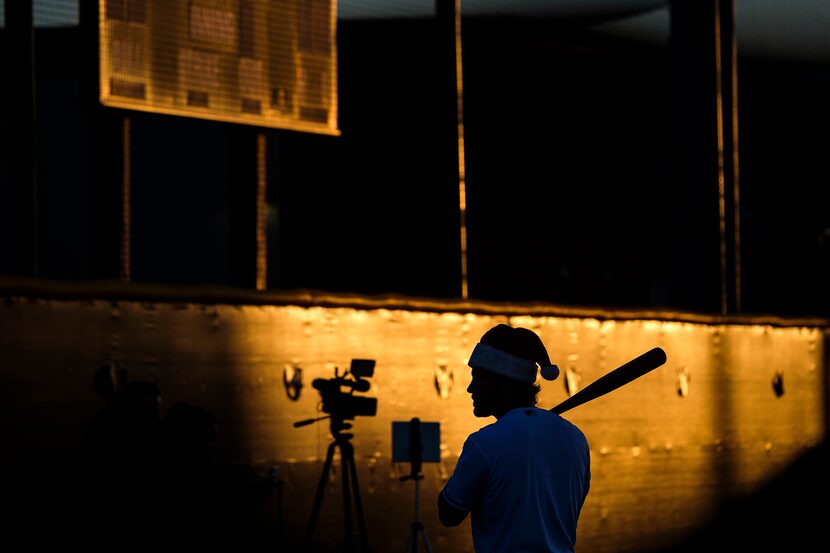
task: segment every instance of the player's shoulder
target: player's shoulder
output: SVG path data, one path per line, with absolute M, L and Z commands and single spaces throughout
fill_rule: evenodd
M 578 442 L 582 442 L 587 444 L 587 439 L 581 429 L 575 424 L 562 416 L 551 411 L 538 408 L 534 408 L 535 415 L 542 423 L 548 427 L 550 432 L 556 432 L 561 435 L 570 435 L 572 439 Z
M 488 424 L 473 432 L 468 436 L 468 440 L 475 442 L 479 442 L 486 439 L 494 434 L 499 433 L 499 427 L 497 427 L 498 421 L 495 421 L 489 424 Z
M 575 424 L 567 419 L 564 418 L 556 414 L 550 413 L 560 421 L 559 424 L 561 429 L 561 433 L 569 435 L 573 444 L 578 448 L 588 449 L 588 441 L 583 431 Z
M 508 437 L 515 434 L 525 428 L 531 420 L 531 416 L 533 422 L 540 422 L 549 415 L 553 415 L 553 413 L 532 407 L 521 407 L 510 411 L 496 421 L 483 427 L 470 436 L 476 436 L 480 440 L 484 440 L 496 438 Z
M 546 419 L 571 430 L 578 434 L 582 434 L 581 429 L 574 423 L 558 414 L 548 410 L 542 410 L 538 410 L 545 413 Z
M 498 442 L 499 437 L 505 432 L 505 426 L 497 420 L 484 426 L 470 434 L 467 439 L 468 442 L 480 448 L 494 441 Z

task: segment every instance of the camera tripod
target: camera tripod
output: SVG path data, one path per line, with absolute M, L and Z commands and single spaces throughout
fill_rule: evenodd
M 324 497 L 326 485 L 333 461 L 335 449 L 339 448 L 341 456 L 343 499 L 345 533 L 344 552 L 351 553 L 355 551 L 352 520 L 351 497 L 353 493 L 360 537 L 361 550 L 365 553 L 370 553 L 371 549 L 368 539 L 364 515 L 358 483 L 353 446 L 350 441 L 354 434 L 343 433 L 342 430 L 351 428 L 351 425 L 340 420 L 331 420 L 331 432 L 334 439 L 329 445 L 325 461 L 317 489 L 314 504 L 302 547 L 302 552 L 310 552 L 314 532 Z
M 421 474 L 404 477 L 400 480 L 411 479 L 415 480 L 415 517 L 410 526 L 410 530 L 405 543 L 405 553 L 417 553 L 419 537 L 423 540 L 426 553 L 432 553 L 431 545 L 425 528 L 420 520 L 420 498 L 419 489 L 420 481 L 424 478 Z
M 432 553 L 431 545 L 425 528 L 420 520 L 420 481 L 425 478 L 420 472 L 422 464 L 422 453 L 423 449 L 422 445 L 419 419 L 413 418 L 410 422 L 410 448 L 409 446 L 411 469 L 410 474 L 400 478 L 400 481 L 413 480 L 415 483 L 415 504 L 414 519 L 410 526 L 410 530 L 405 543 L 405 553 L 418 553 L 418 547 L 419 537 L 422 539 L 427 553 Z

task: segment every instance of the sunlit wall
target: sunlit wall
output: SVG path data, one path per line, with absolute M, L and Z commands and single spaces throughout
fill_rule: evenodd
M 466 363 L 472 347 L 486 330 L 499 321 L 531 328 L 540 334 L 563 374 L 558 381 L 544 383 L 539 406 L 551 407 L 610 370 L 653 347 L 663 347 L 669 362 L 620 390 L 564 414 L 583 430 L 591 445 L 593 484 L 580 521 L 578 542 L 580 552 L 640 551 L 676 542 L 703 523 L 727 496 L 750 491 L 781 471 L 801 453 L 824 438 L 825 337 L 822 326 L 774 321 L 728 323 L 669 314 L 607 318 L 601 313 L 473 303 L 362 302 L 358 308 L 347 300 L 298 298 L 296 305 L 221 305 L 119 301 L 7 300 L 0 308 L 0 391 L 5 408 L 27 422 L 27 436 L 4 429 L 12 444 L 37 443 L 47 451 L 73 451 L 89 417 L 102 405 L 90 385 L 94 370 L 109 359 L 122 363 L 131 379 L 152 379 L 161 387 L 165 408 L 183 399 L 209 408 L 219 419 L 217 462 L 249 464 L 265 472 L 276 465 L 284 482 L 282 520 L 286 545 L 299 543 L 307 523 L 330 437 L 325 421 L 297 429 L 292 423 L 319 415 L 320 396 L 310 383 L 347 368 L 352 357 L 377 360 L 369 396 L 378 398 L 377 415 L 354 420 L 354 446 L 370 541 L 378 552 L 402 548 L 413 515 L 414 485 L 399 480 L 411 467 L 391 462 L 391 423 L 416 417 L 441 423 L 442 463 L 425 465 L 422 489 L 422 516 L 435 551 L 472 551 L 469 523 L 447 530 L 438 525 L 434 499 L 452 471 L 466 435 L 493 420 L 474 418 L 466 388 L 470 378 Z M 322 548 L 336 549 L 343 529 L 339 457 L 334 460 L 315 538 Z M 303 387 L 295 401 L 283 383 L 301 369 Z

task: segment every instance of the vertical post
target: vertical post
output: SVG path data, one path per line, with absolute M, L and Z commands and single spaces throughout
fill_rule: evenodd
M 740 311 L 741 303 L 740 236 L 740 208 L 739 179 L 737 68 L 737 47 L 735 33 L 734 4 L 735 0 L 716 0 L 715 6 L 716 52 L 719 141 L 719 178 L 722 182 L 721 199 L 721 247 L 723 251 L 721 262 L 722 284 L 722 314 Z
M 88 112 L 91 125 L 90 156 L 90 222 L 91 230 L 90 253 L 90 276 L 97 279 L 110 279 L 131 282 L 133 273 L 131 240 L 132 232 L 131 206 L 133 118 L 127 112 L 104 107 L 100 102 L 99 57 L 99 1 L 82 1 L 79 6 L 81 41 L 84 60 L 81 87 L 83 106 Z
M 230 194 L 231 282 L 234 286 L 264 290 L 267 286 L 267 238 L 266 215 L 267 163 L 267 136 L 264 131 L 242 126 L 232 130 L 232 178 Z
M 126 283 L 132 280 L 131 244 L 132 230 L 131 208 L 132 160 L 132 119 L 127 113 L 97 105 L 91 111 L 92 130 L 91 144 L 92 166 L 90 187 L 91 241 L 91 273 L 94 278 L 116 279 Z
M 131 282 L 131 276 L 131 169 L 131 120 L 128 115 L 122 118 L 122 210 L 121 231 L 120 278 L 121 282 Z
M 439 55 L 449 57 L 449 52 L 453 52 L 449 71 L 453 88 L 454 108 L 455 139 L 457 151 L 457 176 L 459 200 L 459 235 L 461 274 L 460 292 L 463 299 L 468 299 L 466 200 L 466 183 L 465 150 L 463 109 L 463 80 L 462 57 L 461 18 L 461 0 L 436 0 L 436 15 L 438 22 L 439 48 Z
M 725 13 L 728 20 L 727 38 L 729 46 L 730 75 L 731 83 L 731 118 L 732 126 L 731 130 L 732 152 L 733 240 L 734 294 L 734 311 L 739 314 L 742 310 L 741 227 L 740 207 L 739 140 L 738 98 L 738 70 L 737 47 L 737 34 L 735 26 L 735 0 L 727 0 Z
M 257 182 L 256 205 L 256 290 L 263 290 L 267 289 L 267 254 L 266 201 L 267 179 L 267 135 L 260 131 L 257 135 Z
M 10 272 L 23 276 L 38 276 L 37 187 L 36 125 L 37 121 L 35 59 L 35 37 L 33 15 L 33 0 L 7 0 L 5 4 L 6 48 L 9 64 L 8 116 L 9 120 L 7 151 L 10 201 L 10 230 L 14 236 L 10 246 Z
M 694 258 L 681 260 L 687 269 L 695 265 L 697 273 L 692 280 L 702 283 L 692 303 L 704 310 L 718 312 L 723 315 L 740 310 L 741 286 L 740 257 L 740 213 L 738 180 L 737 63 L 734 27 L 734 0 L 671 0 L 671 41 L 673 57 L 675 117 L 675 186 L 682 186 L 689 212 L 689 225 L 698 231 L 699 243 L 694 251 L 681 253 Z
M 720 7 L 722 0 L 716 0 L 713 12 L 715 29 L 714 37 L 715 49 L 715 67 L 716 85 L 715 89 L 716 105 L 717 137 L 718 172 L 718 192 L 720 263 L 720 280 L 721 314 L 726 315 L 728 311 L 727 284 L 727 250 L 726 211 L 726 184 L 724 120 L 723 59 L 723 48 Z

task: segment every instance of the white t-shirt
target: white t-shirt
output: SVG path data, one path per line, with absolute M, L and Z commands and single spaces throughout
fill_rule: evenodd
M 549 552 L 562 553 L 574 551 L 578 518 L 590 486 L 590 450 L 584 434 L 572 423 L 549 411 L 533 407 L 524 407 L 511 410 L 494 423 L 483 428 L 469 436 L 453 473 L 442 491 L 444 499 L 455 508 L 472 512 L 472 535 L 476 553 L 534 553 Z

